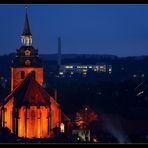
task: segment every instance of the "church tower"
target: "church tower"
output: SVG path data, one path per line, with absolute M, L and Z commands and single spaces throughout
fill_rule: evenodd
M 11 72 L 11 91 L 3 100 L 3 106 L 0 112 L 2 116 L 1 115 L 1 119 L 2 127 L 7 127 L 14 133 L 19 137 L 30 138 L 48 138 L 53 136 L 54 128 L 60 128 L 60 126 L 63 121 L 66 123 L 62 112 L 60 106 L 56 100 L 43 88 L 43 68 L 42 63 L 38 55 L 38 50 L 32 46 L 32 35 L 30 31 L 29 22 L 27 12 L 27 7 L 26 9 L 24 28 L 23 32 L 21 36 L 21 41 L 22 45 L 17 51 L 16 56 L 12 63 Z
M 38 50 L 33 47 L 32 44 L 32 35 L 30 31 L 28 16 L 27 11 L 27 6 L 26 9 L 25 19 L 23 32 L 21 36 L 21 42 L 22 46 L 18 49 L 17 48 L 17 53 L 15 58 L 12 63 L 11 70 L 11 91 L 15 89 L 24 79 L 30 72 L 32 72 L 35 79 L 42 87 L 43 81 L 43 68 L 41 60 L 39 58 L 38 54 Z

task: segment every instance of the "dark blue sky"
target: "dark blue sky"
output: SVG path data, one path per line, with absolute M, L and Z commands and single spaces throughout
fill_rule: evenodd
M 113 54 L 119 56 L 131 56 L 148 55 L 148 4 L 126 4 L 116 5 L 110 4 L 54 4 L 33 4 L 28 6 L 28 12 L 31 32 L 33 36 L 33 46 L 39 49 L 39 53 L 56 53 L 57 47 L 57 37 L 60 36 L 62 37 L 62 47 L 63 53 L 78 53 L 101 54 Z M 11 52 L 15 52 L 16 48 L 19 48 L 21 44 L 20 41 L 20 36 L 23 30 L 25 10 L 24 5 L 17 4 L 9 5 L 8 4 L 4 5 L 0 4 L 0 54 L 6 54 Z

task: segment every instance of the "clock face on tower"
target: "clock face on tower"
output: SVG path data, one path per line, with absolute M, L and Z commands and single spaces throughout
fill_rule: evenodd
M 26 66 L 30 66 L 31 62 L 30 60 L 26 60 L 25 63 Z
M 30 56 L 30 52 L 31 53 L 28 49 L 25 51 L 25 56 Z

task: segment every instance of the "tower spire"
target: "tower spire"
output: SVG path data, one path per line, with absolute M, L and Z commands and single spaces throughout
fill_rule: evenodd
M 32 35 L 30 31 L 29 22 L 28 18 L 27 9 L 28 7 L 25 5 L 26 12 L 25 17 L 24 27 L 23 32 L 21 36 L 21 41 L 24 46 L 31 46 L 32 44 Z
M 28 18 L 27 9 L 28 8 L 26 4 L 25 6 L 26 11 L 25 18 L 24 27 L 22 35 L 31 35 L 30 31 L 29 22 Z

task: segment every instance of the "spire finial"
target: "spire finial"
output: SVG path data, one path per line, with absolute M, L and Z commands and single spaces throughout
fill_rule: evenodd
M 29 24 L 27 11 L 28 7 L 26 4 L 25 7 L 26 11 L 25 20 L 23 34 L 21 35 L 31 35 L 30 30 Z
M 26 5 L 25 4 L 26 13 L 27 15 L 27 10 L 28 6 Z

